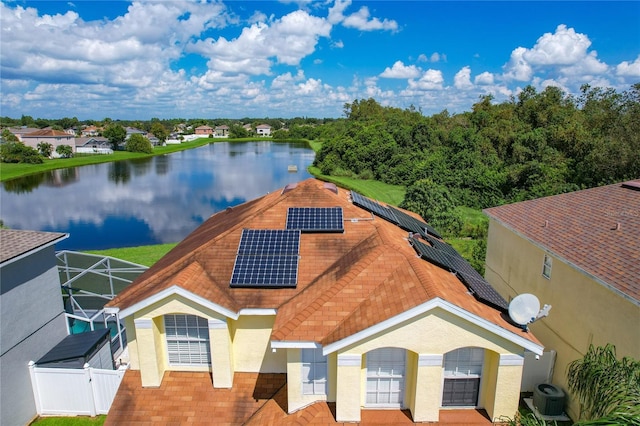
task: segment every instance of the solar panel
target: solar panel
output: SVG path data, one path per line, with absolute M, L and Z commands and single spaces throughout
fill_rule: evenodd
M 504 310 L 508 310 L 508 304 L 504 298 L 483 278 L 480 276 L 473 276 L 463 273 L 457 273 L 458 276 L 473 293 L 474 297 L 497 308 Z
M 441 237 L 435 229 L 426 223 L 415 218 L 402 211 L 391 206 L 387 206 L 394 214 L 398 221 L 398 225 L 403 229 L 410 232 L 418 233 L 424 237 L 428 234 L 441 238 Z
M 397 218 L 394 213 L 389 207 L 383 206 L 376 201 L 371 200 L 354 191 L 351 191 L 351 196 L 353 203 L 362 208 L 380 217 L 392 223 L 397 224 L 399 223 Z
M 290 230 L 299 230 L 302 232 L 344 232 L 343 212 L 341 207 L 318 208 L 312 207 L 289 207 L 287 216 L 286 228 Z
M 455 272 L 456 270 L 456 265 L 453 260 L 452 256 L 451 256 L 444 252 L 436 249 L 430 246 L 415 239 L 410 239 L 411 243 L 416 251 L 419 253 L 420 257 L 434 264 L 450 271 Z
M 296 287 L 297 279 L 300 230 L 265 230 L 243 229 L 230 282 L 230 287 L 264 287 L 283 288 Z
M 268 287 L 283 288 L 296 287 L 297 282 L 298 256 L 288 255 L 272 255 L 268 256 L 262 255 L 237 255 L 230 284 L 231 287 Z
M 295 230 L 243 229 L 237 255 L 297 255 L 299 252 L 299 244 L 300 230 Z

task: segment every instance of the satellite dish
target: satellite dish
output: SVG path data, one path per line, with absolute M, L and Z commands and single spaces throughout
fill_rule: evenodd
M 509 305 L 508 312 L 511 319 L 518 325 L 524 326 L 536 320 L 540 309 L 540 303 L 537 297 L 532 294 L 524 293 L 514 298 Z

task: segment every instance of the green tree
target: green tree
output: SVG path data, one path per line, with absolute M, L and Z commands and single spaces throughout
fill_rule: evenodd
M 595 347 L 591 344 L 584 357 L 570 363 L 567 370 L 568 386 L 569 390 L 577 396 L 580 404 L 580 418 L 579 425 L 600 424 L 640 425 L 640 361 L 629 357 L 617 359 L 614 345 L 608 344 L 603 347 Z
M 109 140 L 113 147 L 114 151 L 118 149 L 118 145 L 125 141 L 126 136 L 126 132 L 125 128 L 121 125 L 116 123 L 112 123 L 107 126 L 103 132 L 103 136 Z
M 449 191 L 445 186 L 436 183 L 429 179 L 422 179 L 407 188 L 404 201 L 400 204 L 400 208 L 404 208 L 419 214 L 432 226 L 442 232 L 451 235 L 457 235 L 462 228 L 462 220 L 459 213 L 455 210 L 456 204 Z
M 165 142 L 169 134 L 169 133 L 163 124 L 158 121 L 152 123 L 151 128 L 151 133 L 160 140 L 161 144 Z
M 67 145 L 60 145 L 56 147 L 56 153 L 62 158 L 71 158 L 73 154 L 73 150 L 71 146 Z
M 42 142 L 38 143 L 37 148 L 40 154 L 44 157 L 49 158 L 51 155 L 53 151 L 53 145 L 49 143 L 45 142 Z
M 238 124 L 233 124 L 230 126 L 229 133 L 229 137 L 232 138 L 246 138 L 251 136 L 251 134 L 242 126 Z
M 14 142 L 7 142 L 0 145 L 0 161 L 7 163 L 18 163 L 39 164 L 44 162 L 37 150 L 31 147 L 27 146 L 21 142 L 16 141 Z
M 126 150 L 130 152 L 151 153 L 153 152 L 153 148 L 150 141 L 145 137 L 140 134 L 136 133 L 131 135 L 127 141 L 126 146 Z
M 18 142 L 19 140 L 17 136 L 12 133 L 9 129 L 4 129 L 2 132 L 2 142 Z

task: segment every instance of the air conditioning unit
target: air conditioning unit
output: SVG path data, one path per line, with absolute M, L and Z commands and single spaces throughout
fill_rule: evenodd
M 534 389 L 533 400 L 533 404 L 540 414 L 548 416 L 557 416 L 563 414 L 565 402 L 565 393 L 557 387 L 551 384 L 538 384 Z

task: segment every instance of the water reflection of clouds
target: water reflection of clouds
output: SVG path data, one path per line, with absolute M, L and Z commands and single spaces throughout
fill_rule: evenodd
M 141 243 L 172 242 L 182 239 L 205 219 L 230 205 L 235 205 L 281 188 L 287 184 L 307 177 L 306 168 L 313 160 L 313 152 L 303 147 L 293 148 L 284 144 L 259 143 L 239 144 L 217 143 L 192 150 L 179 152 L 163 158 L 156 157 L 147 162 L 130 165 L 127 171 L 119 164 L 120 172 L 127 174 L 127 180 L 117 176 L 108 176 L 114 173 L 113 163 L 77 169 L 78 178 L 73 184 L 62 187 L 39 186 L 28 193 L 20 194 L 2 191 L 1 217 L 7 227 L 20 229 L 51 230 L 68 233 L 77 224 L 91 224 L 100 229 L 108 218 L 135 219 L 147 225 L 155 240 Z M 288 163 L 298 164 L 299 172 L 294 174 L 286 172 Z M 121 230 L 113 230 L 114 247 L 118 245 L 117 234 Z M 156 167 L 155 161 L 161 161 L 160 167 Z

